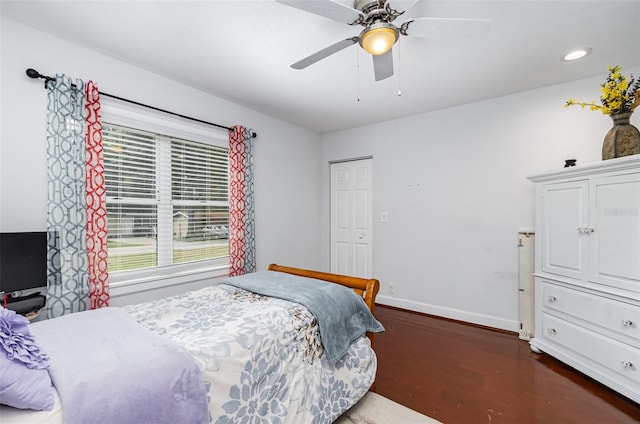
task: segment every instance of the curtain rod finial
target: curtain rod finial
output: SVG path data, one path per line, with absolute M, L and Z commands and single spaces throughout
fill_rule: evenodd
M 36 70 L 32 68 L 28 68 L 25 72 L 28 77 L 34 79 L 45 79 L 44 84 L 45 88 L 48 88 L 48 83 L 51 81 L 55 81 L 55 78 L 54 78 L 41 74 Z
M 28 68 L 25 72 L 27 76 L 34 79 L 43 77 L 39 72 L 32 68 Z

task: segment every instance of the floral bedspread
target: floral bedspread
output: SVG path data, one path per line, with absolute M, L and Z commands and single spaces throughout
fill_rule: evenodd
M 204 374 L 211 423 L 219 424 L 234 423 L 283 423 L 318 424 L 331 423 L 366 394 L 375 377 L 377 362 L 367 337 L 359 338 L 334 366 L 325 358 L 315 318 L 305 306 L 279 299 L 259 295 L 223 284 L 184 294 L 122 308 L 144 326 L 161 335 L 169 337 L 192 353 Z

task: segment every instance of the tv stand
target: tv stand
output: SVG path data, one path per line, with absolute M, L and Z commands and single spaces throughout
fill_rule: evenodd
M 37 292 L 32 294 L 24 296 L 17 297 L 13 297 L 9 296 L 6 301 L 6 308 L 13 310 L 17 313 L 22 315 L 26 315 L 31 313 L 36 312 L 43 308 L 46 304 L 46 296 L 41 294 L 41 292 Z

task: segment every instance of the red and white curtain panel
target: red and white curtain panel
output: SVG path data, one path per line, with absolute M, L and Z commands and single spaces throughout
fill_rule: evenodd
M 55 80 L 47 82 L 48 98 L 47 156 L 48 166 L 48 199 L 47 228 L 49 236 L 48 247 L 48 294 L 47 309 L 49 318 L 74 312 L 108 306 L 109 300 L 107 265 L 107 233 L 106 206 L 99 95 L 97 86 L 91 80 L 86 86 L 82 80 L 72 81 L 63 75 L 58 75 Z
M 230 204 L 229 208 L 230 230 L 229 238 L 230 276 L 235 276 L 256 271 L 255 244 L 255 216 L 254 193 L 253 150 L 253 131 L 241 126 L 235 126 L 229 132 L 229 170 Z
M 85 170 L 86 174 L 86 205 L 87 217 L 86 232 L 88 264 L 90 309 L 95 309 L 108 306 L 110 298 L 108 282 L 107 259 L 108 254 L 107 237 L 107 218 L 104 155 L 100 109 L 100 94 L 97 86 L 93 81 L 89 81 L 86 88 L 86 99 L 87 123 L 86 144 L 87 153 Z

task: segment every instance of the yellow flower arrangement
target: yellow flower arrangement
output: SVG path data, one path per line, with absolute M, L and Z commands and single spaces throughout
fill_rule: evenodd
M 590 110 L 599 110 L 604 114 L 611 115 L 623 112 L 630 112 L 640 105 L 640 78 L 636 82 L 631 74 L 630 81 L 622 74 L 620 66 L 608 67 L 609 74 L 606 81 L 601 86 L 601 105 L 596 105 L 594 100 L 588 103 L 571 98 L 563 105 L 566 107 L 577 105 L 582 108 L 589 107 Z

